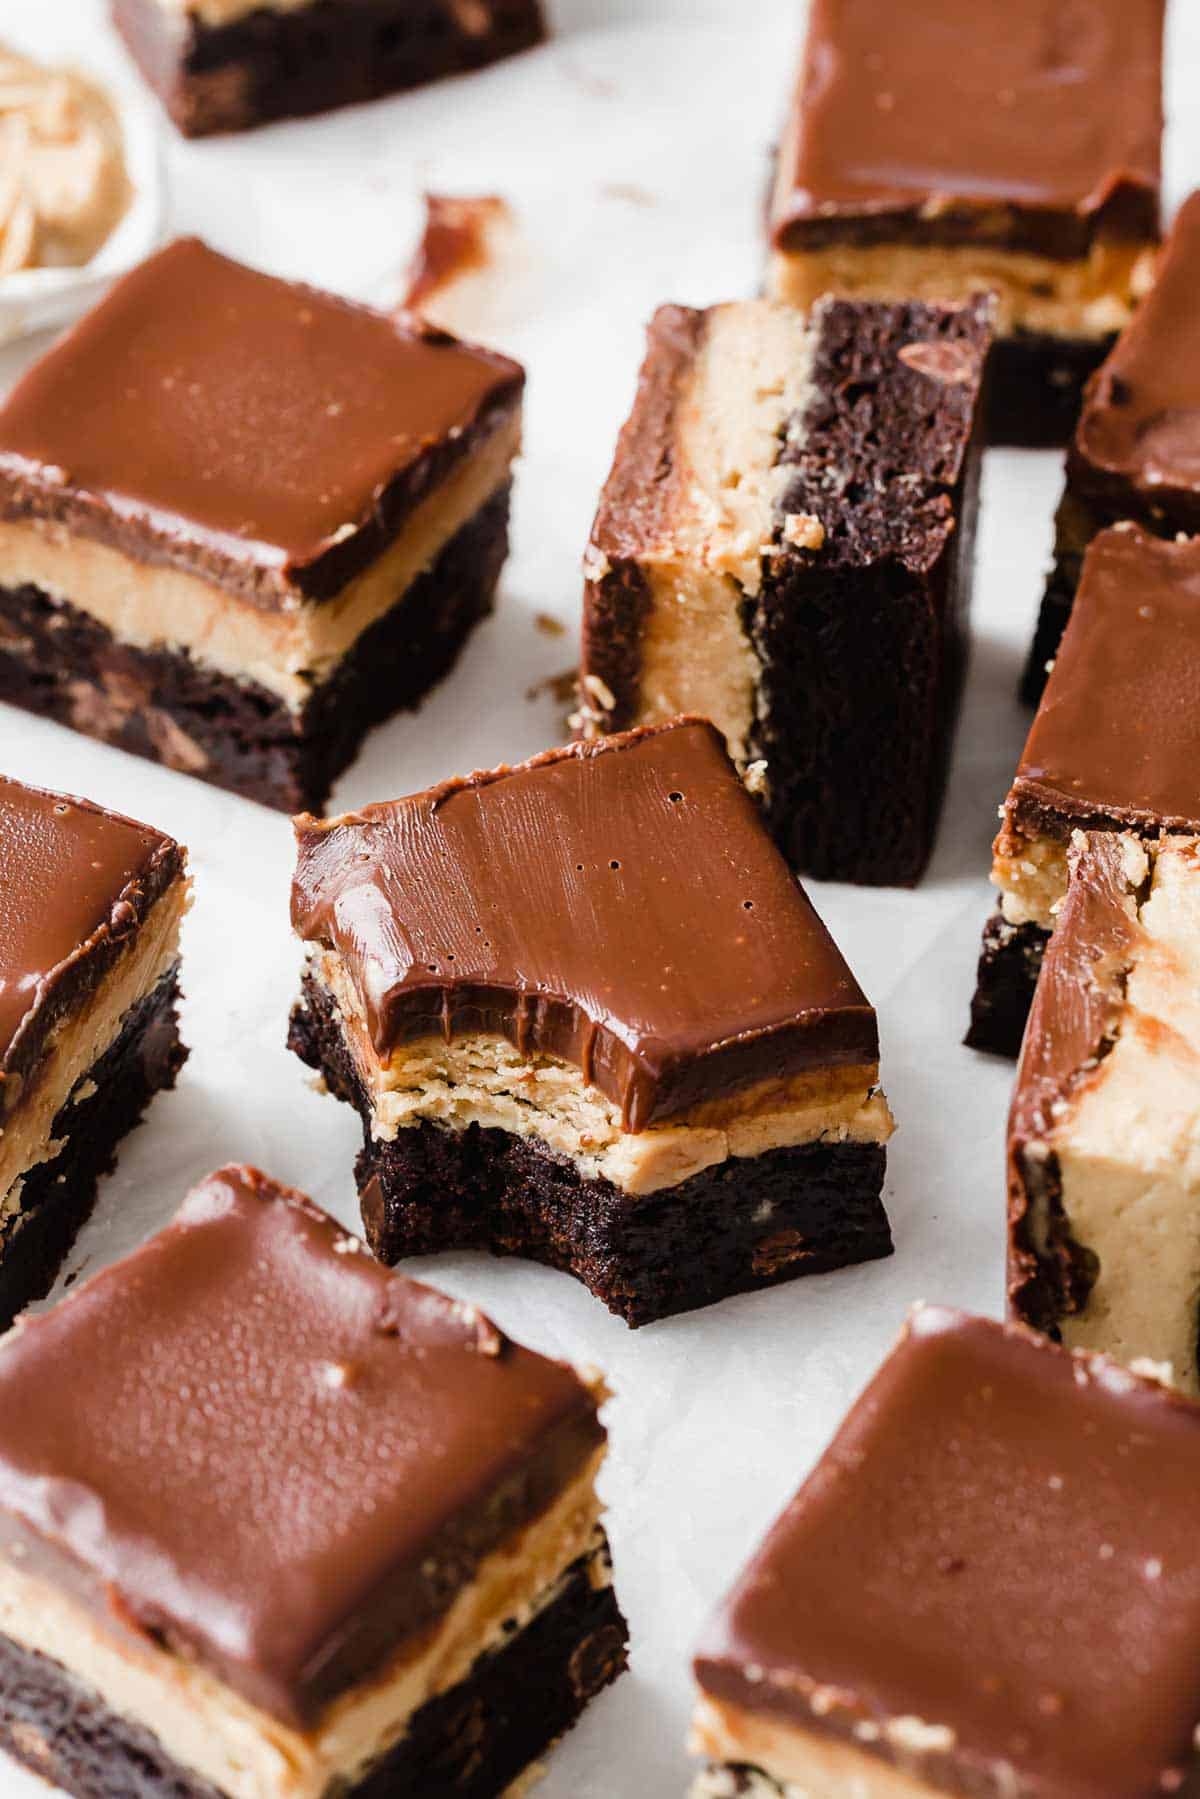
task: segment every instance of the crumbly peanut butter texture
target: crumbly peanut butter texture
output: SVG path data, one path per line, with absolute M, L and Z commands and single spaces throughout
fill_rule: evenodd
M 112 233 L 129 206 L 132 191 L 126 169 L 120 123 L 106 93 L 81 75 L 68 69 L 47 69 L 0 45 L 0 276 L 45 266 L 79 266 L 91 260 Z
M 822 1799 L 922 1799 L 936 1791 L 916 1775 L 854 1743 L 813 1731 L 769 1713 L 754 1713 L 740 1706 L 706 1697 L 700 1700 L 693 1722 L 690 1746 L 694 1754 L 706 1756 L 716 1766 L 693 1786 L 692 1799 L 731 1799 L 743 1790 L 734 1784 L 722 1785 L 722 1765 L 760 1769 L 766 1778 L 761 1787 L 762 1799 L 779 1789 L 786 1799 L 803 1799 L 820 1794 Z M 899 1734 L 890 1751 L 904 1760 L 906 1727 L 919 1721 L 899 1719 L 893 1723 Z M 756 1788 L 750 1787 L 750 1799 L 757 1799 Z

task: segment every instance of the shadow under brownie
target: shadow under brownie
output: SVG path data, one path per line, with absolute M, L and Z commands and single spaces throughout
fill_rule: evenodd
M 0 1326 L 6 1327 L 25 1305 L 47 1294 L 95 1202 L 98 1179 L 114 1165 L 118 1142 L 133 1128 L 155 1091 L 172 1086 L 186 1054 L 179 1041 L 177 1018 L 180 925 L 190 899 L 183 849 L 166 835 L 80 800 L 0 778 L 0 1209 Z
M 633 1326 L 759 1286 L 890 1253 L 891 1237 L 880 1197 L 891 1118 L 879 1088 L 875 1014 L 774 846 L 708 721 L 686 721 L 571 747 L 328 822 L 300 819 L 292 921 L 308 948 L 308 966 L 289 1044 L 363 1120 L 363 1148 L 355 1167 L 369 1243 L 383 1259 L 459 1246 L 529 1256 L 570 1272 Z
M 633 412 L 622 432 L 587 550 L 582 660 L 583 732 L 591 736 L 695 711 L 711 718 L 763 804 L 775 838 L 798 870 L 823 878 L 910 885 L 920 877 L 932 849 L 963 678 L 980 460 L 980 390 L 991 334 L 991 302 L 983 298 L 964 308 L 822 301 L 808 314 L 758 301 L 700 311 L 666 306 L 653 319 Z
M 0 1345 L 0 1740 L 17 1758 L 80 1799 L 368 1799 L 409 1791 L 434 1799 L 499 1799 L 624 1666 L 626 1629 L 615 1600 L 594 1478 L 604 1454 L 600 1381 L 519 1348 L 476 1310 L 386 1271 L 308 1200 L 251 1169 L 231 1166 L 201 1182 L 171 1226 Z
M 285 810 L 318 809 L 372 726 L 418 701 L 450 669 L 471 629 L 489 610 L 507 547 L 508 494 L 519 441 L 522 373 L 516 364 L 438 333 L 241 267 L 192 240 L 180 240 L 130 274 L 25 376 L 0 410 L 0 697 L 100 738 Z
M 1200 717 L 1196 704 L 1196 670 L 1200 663 L 1200 539 L 1166 542 L 1131 524 L 1108 528 L 1088 548 L 1076 603 L 1004 807 L 994 849 L 991 880 L 1000 891 L 999 907 L 985 929 L 967 1044 L 1008 1057 L 1017 1055 L 1046 946 L 1067 887 L 1067 848 L 1075 830 L 1127 830 L 1149 843 L 1164 833 L 1200 831 Z
M 311 115 L 478 68 L 538 44 L 546 35 L 540 0 L 298 0 L 112 0 L 112 17 L 142 73 L 181 132 L 192 137 L 244 129 L 282 118 Z
M 1092 0 L 1081 18 L 1054 0 L 1014 0 L 1005 7 L 925 0 L 917 8 L 871 6 L 862 0 L 813 0 L 806 50 L 779 158 L 769 215 L 771 254 L 767 288 L 774 298 L 805 306 L 829 291 L 854 299 L 963 301 L 982 290 L 996 294 L 999 311 L 986 425 L 990 443 L 1065 444 L 1076 422 L 1084 384 L 1149 286 L 1158 236 L 1161 171 L 1163 0 Z

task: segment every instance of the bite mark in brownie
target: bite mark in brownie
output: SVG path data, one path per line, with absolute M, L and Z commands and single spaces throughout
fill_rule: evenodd
M 370 1241 L 386 1259 L 456 1243 L 529 1254 L 571 1271 L 633 1323 L 772 1280 L 886 1252 L 891 1244 L 879 1197 L 891 1117 L 879 1088 L 875 1017 L 762 824 L 708 722 L 684 721 L 573 746 L 328 823 L 300 819 L 292 919 L 309 952 L 302 1000 L 293 1017 L 290 1044 L 364 1120 L 364 1148 L 356 1169 Z
M 666 307 L 653 320 L 635 408 L 622 433 L 587 551 L 582 671 L 586 731 L 593 734 L 661 720 L 689 708 L 711 717 L 762 799 L 775 837 L 798 869 L 821 877 L 908 884 L 919 878 L 932 848 L 962 678 L 979 469 L 979 396 L 991 330 L 987 301 L 960 308 L 825 301 L 809 315 L 759 302 L 696 312 Z
M 1065 443 L 1077 417 L 1082 387 L 1149 286 L 1158 234 L 1161 169 L 1163 0 L 1093 0 L 1085 26 L 1075 30 L 1055 0 L 1019 0 L 1011 9 L 964 8 L 950 0 L 926 0 L 917 11 L 879 10 L 858 0 L 817 0 L 810 12 L 806 48 L 779 158 L 769 213 L 769 291 L 776 298 L 806 307 L 827 292 L 863 299 L 965 300 L 981 290 L 996 294 L 999 306 L 995 377 L 989 389 L 988 441 L 1027 444 Z
M 401 321 L 252 272 L 184 239 L 133 272 L 29 372 L 0 410 L 0 643 L 7 696 L 94 734 L 287 809 L 318 806 L 372 724 L 419 699 L 449 667 L 471 626 L 488 611 L 504 554 L 511 465 L 519 444 L 521 370 L 412 320 Z
M 309 1202 L 246 1168 L 227 1168 L 195 1189 L 173 1226 L 6 1341 L 0 1354 L 0 1732 L 18 1755 L 83 1798 L 122 1791 L 240 1799 L 370 1799 L 413 1782 L 434 1794 L 501 1794 L 624 1664 L 625 1629 L 614 1599 L 593 1480 L 603 1449 L 598 1383 L 516 1347 L 475 1310 L 386 1272 Z M 48 1401 L 35 1418 L 20 1399 L 30 1377 L 43 1381 Z
M 546 34 L 540 0 L 297 0 L 112 0 L 112 17 L 139 68 L 181 132 L 192 137 L 244 129 L 284 118 L 305 116 L 372 99 L 487 65 L 538 44 Z

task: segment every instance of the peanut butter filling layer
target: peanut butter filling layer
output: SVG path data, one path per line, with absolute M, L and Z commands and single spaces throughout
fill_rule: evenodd
M 887 1102 L 878 1088 L 878 1064 L 832 1067 L 759 1083 L 743 1091 L 697 1106 L 673 1120 L 637 1132 L 622 1130 L 620 1108 L 584 1080 L 578 1068 L 545 1055 L 523 1055 L 499 1035 L 464 1036 L 448 1044 L 436 1037 L 402 1043 L 381 1060 L 372 1049 L 342 963 L 333 952 L 313 951 L 311 968 L 336 1001 L 346 1040 L 372 1104 L 372 1132 L 378 1139 L 393 1140 L 400 1131 L 427 1121 L 455 1131 L 474 1125 L 541 1142 L 547 1149 L 572 1161 L 584 1179 L 603 1179 L 636 1198 L 669 1188 L 733 1157 L 753 1157 L 786 1147 L 818 1142 L 886 1142 L 895 1127 Z
M 313 4 L 313 0 L 154 0 L 160 9 L 168 15 L 193 19 L 209 27 L 223 26 L 260 11 L 283 13 L 299 11 Z
M 67 1015 L 50 1041 L 41 1063 L 9 1114 L 0 1135 L 0 1227 L 19 1210 L 21 1177 L 37 1164 L 52 1159 L 59 1147 L 50 1137 L 54 1119 L 93 1066 L 117 1038 L 128 1011 L 157 985 L 179 958 L 180 925 L 190 903 L 190 882 L 181 877 L 154 905 L 125 952 L 81 1011 Z
M 920 1799 L 936 1791 L 918 1777 L 854 1744 L 766 1714 L 756 1714 L 734 1704 L 702 1697 L 692 1723 L 691 1750 L 717 1764 L 746 1764 L 761 1771 L 785 1799 L 899 1799 Z M 903 1758 L 906 1742 L 938 1730 L 915 1719 L 898 1719 L 883 1728 L 870 1727 L 874 1741 L 885 1734 L 895 1738 L 894 1753 Z M 730 1799 L 743 1790 L 728 1780 L 721 1765 L 700 1776 L 692 1790 L 692 1799 Z M 772 1787 L 761 1781 L 757 1790 L 751 1786 L 751 1799 L 775 1799 Z
M 478 1656 L 503 1644 L 556 1597 L 567 1570 L 582 1557 L 592 1555 L 589 1573 L 595 1585 L 608 1584 L 607 1563 L 599 1551 L 600 1507 L 593 1488 L 602 1450 L 555 1503 L 514 1541 L 489 1555 L 434 1629 L 404 1649 L 377 1678 L 334 1701 L 311 1732 L 298 1732 L 251 1705 L 198 1665 L 178 1658 L 149 1641 L 107 1632 L 97 1614 L 13 1561 L 0 1558 L 0 1631 L 15 1642 L 55 1661 L 113 1712 L 151 1731 L 172 1761 L 232 1799 L 318 1799 L 358 1779 L 403 1736 L 407 1721 L 421 1705 L 464 1680 Z
M 200 664 L 239 681 L 260 685 L 298 713 L 367 629 L 392 608 L 460 530 L 507 484 L 520 441 L 520 415 L 513 412 L 446 481 L 416 508 L 389 549 L 332 600 L 276 610 L 259 608 L 196 576 L 174 569 L 135 561 L 118 550 L 45 523 L 0 520 L 0 587 L 36 586 L 56 602 L 68 602 L 103 625 L 118 641 L 143 650 L 185 651 Z
M 1000 909 L 1006 922 L 1014 926 L 1032 923 L 1051 931 L 1068 886 L 1067 845 L 1045 834 L 1027 837 L 1005 825 L 995 840 L 990 880 L 1000 891 Z
M 741 618 L 743 598 L 759 593 L 763 558 L 772 544 L 777 503 L 787 482 L 787 471 L 777 466 L 783 435 L 806 408 L 811 365 L 811 339 L 806 320 L 797 312 L 758 301 L 719 306 L 710 313 L 704 340 L 677 410 L 673 448 L 677 505 L 661 543 L 638 558 L 650 595 L 641 640 L 639 724 L 655 724 L 690 711 L 709 716 L 725 736 L 732 758 L 743 768 L 755 715 L 759 665 Z
M 1123 329 L 1154 280 L 1154 246 L 1098 237 L 1087 258 L 1063 261 L 982 243 L 928 247 L 898 243 L 864 246 L 847 243 L 810 250 L 776 250 L 769 263 L 768 290 L 774 299 L 805 308 L 827 292 L 858 299 L 964 301 L 983 291 L 997 295 L 997 332 L 1003 337 L 1020 330 L 1066 338 L 1102 339 Z

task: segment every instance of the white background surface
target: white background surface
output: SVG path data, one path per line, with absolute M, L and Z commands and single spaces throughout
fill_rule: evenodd
M 418 228 L 420 190 L 503 193 L 519 210 L 533 257 L 505 346 L 528 365 L 527 449 L 518 484 L 514 545 L 496 617 L 475 635 L 459 668 L 420 713 L 378 730 L 334 797 L 344 807 L 417 789 L 435 778 L 532 753 L 562 739 L 561 707 L 526 690 L 576 661 L 580 553 L 640 360 L 642 323 L 660 300 L 705 304 L 754 292 L 760 271 L 760 206 L 801 22 L 791 0 L 549 0 L 559 33 L 551 46 L 475 77 L 313 121 L 190 146 L 167 135 L 171 223 L 263 267 L 368 298 L 392 300 Z M 1060 476 L 1056 454 L 990 452 L 985 473 L 970 679 L 938 854 L 916 893 L 812 885 L 813 897 L 880 1014 L 884 1082 L 898 1120 L 885 1191 L 898 1249 L 890 1261 L 786 1286 L 632 1334 L 570 1279 L 523 1263 L 457 1255 L 409 1265 L 422 1276 L 488 1307 L 508 1331 L 541 1351 L 601 1365 L 615 1390 L 605 1484 L 619 1592 L 632 1629 L 632 1667 L 554 1755 L 544 1799 L 667 1799 L 687 1786 L 688 1655 L 704 1617 L 809 1467 L 919 1296 L 999 1314 L 1002 1299 L 1003 1127 L 1012 1071 L 960 1047 L 985 915 L 990 835 L 1027 723 L 1013 695 L 1039 596 Z M 0 708 L 0 770 L 78 792 L 163 827 L 190 845 L 197 897 L 185 940 L 185 1036 L 193 1051 L 175 1094 L 162 1096 L 131 1139 L 69 1266 L 88 1273 L 168 1219 L 192 1181 L 226 1159 L 248 1160 L 303 1188 L 357 1229 L 352 1170 L 359 1125 L 350 1110 L 316 1094 L 283 1042 L 299 961 L 286 923 L 292 835 L 286 818 L 17 712 Z M 1200 5 L 1176 0 L 1168 81 L 1168 198 L 1172 208 L 1200 173 L 1199 119 Z M 115 56 L 99 0 L 0 0 L 0 35 L 102 68 Z M 0 1799 L 46 1790 L 0 1765 Z M 568 634 L 551 639 L 534 626 L 536 612 L 559 616 Z M 33 349 L 0 356 L 5 384 Z

